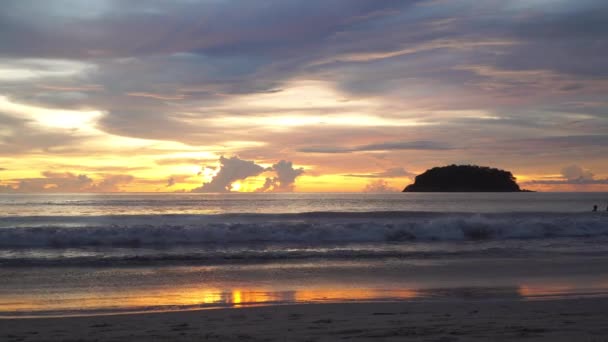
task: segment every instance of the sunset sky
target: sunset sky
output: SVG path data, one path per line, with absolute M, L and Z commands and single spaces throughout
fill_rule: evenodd
M 310 0 L 302 1 L 280 0 L 128 0 L 3 0 L 0 5 L 0 192 L 237 191 L 400 191 L 427 168 L 455 163 L 491 166 L 513 171 L 523 188 L 546 191 L 608 191 L 608 0 Z

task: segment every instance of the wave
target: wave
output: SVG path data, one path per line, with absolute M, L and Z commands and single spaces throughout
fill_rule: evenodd
M 318 213 L 282 214 L 173 215 L 140 215 L 134 216 L 64 217 L 0 217 L 0 248 L 115 246 L 159 246 L 254 243 L 262 242 L 279 243 L 310 243 L 389 242 L 416 241 L 460 241 L 608 236 L 608 215 L 587 213 L 583 214 L 523 213 L 484 214 L 405 212 L 377 212 L 343 213 L 322 212 Z
M 321 250 L 315 249 L 293 249 L 282 250 L 275 249 L 212 251 L 188 251 L 184 252 L 172 251 L 167 253 L 159 250 L 150 253 L 118 255 L 108 255 L 102 252 L 92 253 L 88 255 L 74 255 L 58 254 L 50 255 L 38 250 L 37 255 L 29 257 L 24 256 L 5 258 L 0 258 L 0 265 L 9 267 L 54 266 L 66 267 L 73 266 L 87 266 L 96 267 L 129 265 L 127 266 L 148 265 L 210 265 L 259 263 L 281 261 L 304 261 L 313 259 L 332 260 L 356 260 L 361 261 L 393 258 L 398 259 L 437 259 L 455 257 L 496 257 L 507 256 L 528 257 L 534 253 L 529 251 L 497 248 L 484 248 L 476 250 L 444 251 L 415 251 L 376 249 L 371 248 L 367 249 L 331 248 Z

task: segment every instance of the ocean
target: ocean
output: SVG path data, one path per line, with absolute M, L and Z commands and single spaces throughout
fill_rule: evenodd
M 566 296 L 602 296 L 608 294 L 608 193 L 396 193 L 384 194 L 348 193 L 303 194 L 232 193 L 228 194 L 11 194 L 0 197 L 0 317 L 76 315 L 326 302 L 360 301 L 492 299 L 507 296 L 528 300 Z M 594 204 L 599 206 L 599 212 L 590 212 Z

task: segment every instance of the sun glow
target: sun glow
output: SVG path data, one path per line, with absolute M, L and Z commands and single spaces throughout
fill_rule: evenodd
M 243 185 L 239 182 L 235 182 L 231 184 L 231 191 L 239 192 L 241 190 L 242 186 Z
M 240 108 L 247 107 L 285 109 L 322 108 L 337 108 L 369 106 L 375 105 L 375 102 L 365 99 L 350 99 L 344 94 L 340 92 L 328 82 L 309 80 L 297 80 L 286 84 L 283 88 L 266 93 L 260 94 L 244 95 L 230 103 Z
M 28 119 L 37 124 L 43 126 L 53 128 L 76 129 L 91 132 L 95 130 L 93 127 L 95 123 L 104 113 L 100 111 L 91 111 L 87 110 L 83 111 L 51 109 L 27 105 L 14 102 L 4 96 L 0 96 L 0 110 L 19 118 Z
M 397 127 L 420 126 L 430 125 L 431 124 L 409 119 L 389 119 L 361 113 L 342 113 L 333 115 L 305 115 L 301 114 L 287 115 L 272 115 L 250 116 L 250 120 L 253 120 L 257 124 L 268 128 L 277 129 L 286 129 L 305 126 L 313 126 L 317 125 L 346 127 L 344 126 L 363 127 Z M 226 116 L 207 120 L 213 125 L 220 126 L 227 125 L 233 127 L 246 127 L 250 125 L 250 121 L 244 121 L 241 117 L 235 116 Z

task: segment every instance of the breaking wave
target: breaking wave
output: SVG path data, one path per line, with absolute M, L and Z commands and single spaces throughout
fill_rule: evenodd
M 591 237 L 608 236 L 608 215 L 599 214 L 511 213 L 489 214 L 388 212 L 346 213 L 321 212 L 317 213 L 289 214 L 180 215 L 101 216 L 97 217 L 0 217 L 0 248 L 10 248 L 112 246 L 136 247 L 141 246 L 171 246 L 188 245 L 262 243 L 304 243 L 311 244 L 365 242 L 438 241 L 459 241 Z

